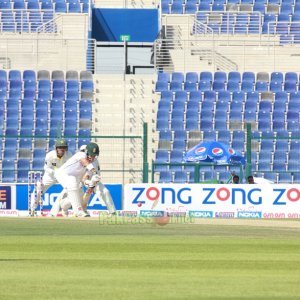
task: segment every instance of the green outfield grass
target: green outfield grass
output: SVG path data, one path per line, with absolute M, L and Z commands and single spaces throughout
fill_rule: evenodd
M 100 225 L 96 220 L 56 219 L 39 218 L 33 219 L 0 218 L 0 299 L 113 299 L 218 299 L 245 299 L 283 300 L 300 299 L 300 228 L 271 227 L 247 226 L 176 224 L 161 226 L 151 224 L 133 225 Z

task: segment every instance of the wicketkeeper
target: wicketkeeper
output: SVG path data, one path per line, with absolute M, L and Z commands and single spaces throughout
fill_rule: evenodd
M 42 177 L 42 182 L 36 182 L 36 191 L 31 192 L 30 207 L 30 216 L 34 216 L 36 208 L 41 201 L 42 193 L 44 193 L 53 185 L 57 183 L 57 180 L 55 176 L 55 171 L 61 167 L 71 156 L 71 152 L 68 152 L 68 147 L 67 143 L 65 139 L 58 139 L 55 143 L 55 149 L 47 153 L 45 159 L 44 169 L 44 173 Z

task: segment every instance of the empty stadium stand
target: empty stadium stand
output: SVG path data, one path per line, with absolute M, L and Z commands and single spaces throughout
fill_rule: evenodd
M 85 122 L 83 127 L 81 121 L 92 120 L 92 104 L 93 98 L 87 99 L 83 99 L 81 95 L 83 91 L 88 91 L 93 94 L 93 83 L 90 72 L 83 72 L 81 77 L 77 71 L 69 71 L 65 73 L 59 70 L 52 71 L 42 70 L 36 72 L 33 70 L 23 70 L 25 71 L 14 70 L 6 71 L 1 69 L 1 84 L 3 92 L 1 96 L 1 111 L 3 112 L 0 117 L 2 134 L 4 137 L 1 144 L 4 148 L 2 155 L 2 167 L 3 173 L 2 182 L 8 182 L 12 177 L 12 171 L 15 179 L 20 182 L 26 182 L 27 178 L 27 174 L 29 170 L 41 170 L 43 167 L 43 161 L 46 151 L 53 148 L 53 144 L 59 135 L 71 140 L 70 145 L 70 150 L 74 152 L 84 143 L 89 143 L 91 134 L 91 121 L 87 127 Z M 69 90 L 77 91 L 77 97 L 73 96 L 71 101 L 67 96 Z M 72 101 L 72 105 L 68 104 Z M 39 142 L 43 142 L 38 146 Z
M 299 146 L 299 141 L 288 138 L 299 133 L 299 114 L 300 108 L 299 74 L 294 72 L 274 72 L 270 73 L 264 72 L 211 72 L 203 71 L 186 73 L 175 72 L 171 74 L 158 74 L 156 85 L 156 91 L 159 96 L 157 115 L 157 130 L 159 134 L 158 152 L 154 162 L 163 163 L 182 162 L 183 153 L 193 146 L 192 136 L 195 131 L 199 133 L 197 141 L 206 140 L 217 140 L 229 143 L 234 148 L 245 154 L 246 150 L 245 131 L 240 131 L 241 127 L 245 129 L 245 123 L 252 122 L 253 137 L 261 137 L 254 140 L 257 146 L 253 148 L 252 165 L 253 172 L 259 172 L 265 174 L 267 178 L 272 178 L 277 182 L 293 182 L 294 174 L 298 168 Z M 165 173 L 159 180 L 163 183 L 167 180 L 175 181 L 175 171 L 182 171 L 180 167 L 162 166 L 156 167 Z M 176 175 L 176 181 L 184 182 L 189 181 L 189 176 Z M 227 91 L 230 82 L 237 82 L 237 91 Z M 196 85 L 193 91 L 186 90 L 186 82 L 192 82 Z M 199 177 L 203 180 L 210 177 L 203 171 Z M 179 141 L 175 139 L 177 131 L 183 132 Z M 220 169 L 216 174 L 220 178 L 225 178 Z M 275 90 L 271 88 L 275 82 L 279 85 Z M 207 83 L 204 89 L 202 83 L 205 79 Z M 173 82 L 178 83 L 175 88 Z M 166 172 L 172 174 L 167 177 Z

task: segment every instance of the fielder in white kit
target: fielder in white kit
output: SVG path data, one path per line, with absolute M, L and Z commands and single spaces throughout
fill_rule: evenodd
M 83 210 L 82 205 L 82 191 L 80 183 L 84 175 L 87 173 L 91 179 L 91 183 L 96 184 L 100 179 L 99 175 L 96 175 L 97 171 L 93 162 L 99 154 L 99 146 L 95 143 L 91 143 L 87 145 L 85 152 L 78 152 L 75 154 L 63 165 L 55 173 L 56 178 L 65 190 L 71 203 L 75 216 L 80 217 L 89 217 L 89 214 Z
M 44 193 L 53 185 L 57 183 L 57 180 L 55 176 L 55 170 L 59 168 L 72 156 L 70 152 L 68 152 L 68 146 L 66 140 L 62 139 L 58 139 L 55 143 L 55 149 L 47 153 L 45 159 L 44 169 L 44 173 L 42 178 L 42 182 L 37 182 L 36 187 L 36 194 L 34 191 L 31 195 L 30 202 L 30 216 L 34 216 L 37 205 L 41 202 L 42 193 Z

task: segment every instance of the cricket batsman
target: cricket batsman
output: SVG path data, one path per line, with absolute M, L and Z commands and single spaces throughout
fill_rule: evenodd
M 45 158 L 44 171 L 41 182 L 37 182 L 36 187 L 36 192 L 31 193 L 30 206 L 30 216 L 34 216 L 36 208 L 41 201 L 42 194 L 46 192 L 51 186 L 57 183 L 55 175 L 55 170 L 59 169 L 71 156 L 71 152 L 68 152 L 68 147 L 67 143 L 65 139 L 58 139 L 55 143 L 55 149 L 47 153 Z
M 96 158 L 92 163 L 93 164 L 98 176 L 93 176 L 93 180 L 90 176 L 89 171 L 84 175 L 81 182 L 85 185 L 87 189 L 85 193 L 81 189 L 82 199 L 82 207 L 85 213 L 88 214 L 86 207 L 87 207 L 91 194 L 96 193 L 97 197 L 103 200 L 108 209 L 110 214 L 115 214 L 116 212 L 115 206 L 110 193 L 108 189 L 104 185 L 101 181 L 99 163 Z M 68 209 L 71 207 L 71 203 L 66 194 L 63 190 L 64 195 L 61 198 L 59 205 L 55 205 L 50 212 L 52 216 L 56 216 L 61 208 L 62 210 L 62 214 L 67 217 L 68 213 Z M 87 145 L 83 145 L 79 148 L 81 152 L 86 152 Z M 82 188 L 82 183 L 81 185 Z
M 89 214 L 83 209 L 82 204 L 82 198 L 83 194 L 82 189 L 80 185 L 83 176 L 87 173 L 90 179 L 89 186 L 91 189 L 100 179 L 99 175 L 97 175 L 97 171 L 93 163 L 99 154 L 99 146 L 95 143 L 91 143 L 86 146 L 86 150 L 84 152 L 80 151 L 75 154 L 59 169 L 54 173 L 58 181 L 63 187 L 68 197 L 63 199 L 68 199 L 73 209 L 75 216 L 80 217 L 89 217 Z M 56 213 L 52 209 L 51 214 L 56 217 L 58 210 Z M 58 200 L 60 201 L 56 207 L 60 208 L 62 200 Z

